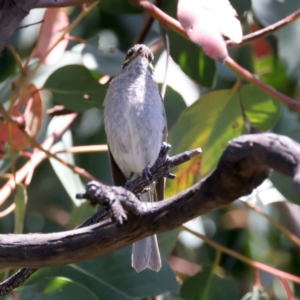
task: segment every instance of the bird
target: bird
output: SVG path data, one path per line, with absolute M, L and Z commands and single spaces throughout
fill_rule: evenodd
M 104 122 L 108 145 L 110 162 L 114 184 L 124 186 L 129 177 L 134 179 L 141 175 L 147 177 L 151 168 L 158 157 L 162 144 L 167 141 L 167 124 L 164 103 L 157 84 L 154 80 L 153 54 L 149 48 L 142 44 L 137 44 L 128 50 L 128 51 L 120 73 L 110 82 L 104 101 Z M 132 249 L 131 264 L 136 272 L 140 272 L 147 268 L 157 272 L 162 268 L 161 258 L 156 235 L 153 235 L 133 243 Z M 150 182 L 146 191 L 140 195 L 140 201 L 153 202 L 156 189 L 156 200 L 163 200 L 164 196 L 165 179 L 161 178 L 155 183 Z

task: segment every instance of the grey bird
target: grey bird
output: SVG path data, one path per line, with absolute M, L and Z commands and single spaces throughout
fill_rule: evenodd
M 141 44 L 137 44 L 128 50 L 121 72 L 110 83 L 104 102 L 104 121 L 109 151 L 112 173 L 115 185 L 124 185 L 127 179 L 132 175 L 132 180 L 142 174 L 147 175 L 151 167 L 155 162 L 159 154 L 162 144 L 167 138 L 167 130 L 165 110 L 163 101 L 157 85 L 153 78 L 154 69 L 152 64 L 154 56 L 149 48 Z M 132 266 L 138 273 L 147 268 L 158 272 L 161 268 L 161 259 L 156 235 L 134 242 L 132 249 Z M 148 191 L 141 194 L 140 201 L 152 202 L 154 198 L 154 190 L 156 189 L 156 199 L 161 201 L 164 197 L 164 189 L 165 181 L 162 177 L 157 183 L 150 183 Z

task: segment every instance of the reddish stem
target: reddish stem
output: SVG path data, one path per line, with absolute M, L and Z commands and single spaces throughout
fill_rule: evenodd
M 291 289 L 286 279 L 282 277 L 278 277 L 281 281 L 286 291 L 288 298 L 288 300 L 294 300 L 295 298 Z

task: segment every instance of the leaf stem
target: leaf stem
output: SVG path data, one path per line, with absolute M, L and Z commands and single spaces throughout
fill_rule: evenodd
M 97 1 L 88 6 L 86 10 L 82 10 L 80 14 L 77 17 L 62 33 L 60 37 L 52 46 L 38 62 L 36 66 L 33 69 L 28 75 L 24 81 L 24 84 L 28 84 L 44 60 L 47 56 L 59 43 L 59 42 L 63 40 L 66 34 L 72 30 L 81 20 L 84 17 L 94 8 L 98 5 L 98 1 Z
M 300 240 L 297 236 L 287 229 L 277 222 L 275 220 L 265 213 L 257 206 L 248 202 L 243 202 L 246 206 L 265 218 L 275 227 L 283 234 L 289 239 L 293 242 L 299 247 L 300 247 Z
M 250 259 L 241 254 L 226 247 L 222 245 L 221 245 L 205 236 L 190 229 L 185 226 L 182 226 L 185 230 L 189 232 L 198 237 L 214 248 L 219 250 L 253 267 L 261 270 L 271 274 L 275 276 L 281 277 L 294 282 L 298 284 L 300 284 L 300 278 L 297 276 L 288 273 L 277 269 L 267 265 Z
M 203 300 L 209 300 L 208 295 L 209 297 L 209 292 L 211 285 L 215 272 L 215 271 L 219 264 L 221 259 L 222 252 L 218 249 L 217 248 L 216 257 L 213 264 L 212 268 L 206 283 L 205 288 L 203 295 Z

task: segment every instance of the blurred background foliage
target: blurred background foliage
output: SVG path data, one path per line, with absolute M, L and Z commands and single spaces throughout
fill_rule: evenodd
M 16 296 L 20 299 L 124 299 L 155 297 L 166 300 L 185 299 L 233 300 L 238 299 L 289 299 L 281 281 L 273 275 L 258 271 L 233 257 L 223 254 L 188 232 L 179 229 L 159 235 L 159 242 L 163 257 L 163 268 L 158 274 L 147 270 L 137 275 L 130 265 L 130 246 L 100 258 L 72 265 L 40 270 L 29 279 L 27 284 L 16 290 L 14 295 L 6 295 L 5 300 Z M 174 170 L 177 179 L 167 182 L 167 196 L 173 195 L 190 186 L 214 169 L 228 141 L 240 135 L 251 132 L 270 131 L 288 136 L 300 142 L 300 116 L 256 87 L 238 79 L 234 72 L 226 66 L 207 57 L 200 48 L 177 33 L 169 30 L 171 60 L 169 64 L 165 102 L 169 131 L 169 141 L 172 145 L 172 154 L 191 149 L 201 147 L 203 151 L 202 159 L 196 158 Z M 40 143 L 64 122 L 62 116 L 50 117 L 45 111 L 55 105 L 62 105 L 69 110 L 80 113 L 51 151 L 59 151 L 73 146 L 106 144 L 102 115 L 102 104 L 108 84 L 99 84 L 99 79 L 106 75 L 113 76 L 118 74 L 127 49 L 133 45 L 147 16 L 124 0 L 102 0 L 100 4 L 88 14 L 71 31 L 68 46 L 56 63 L 51 65 L 41 65 L 30 81 L 40 90 L 43 107 L 43 122 L 36 140 Z M 2 212 L 14 203 L 16 207 L 12 213 L 0 218 L 0 233 L 55 232 L 74 228 L 91 215 L 97 209 L 75 199 L 75 194 L 84 190 L 85 181 L 54 159 L 45 159 L 35 170 L 29 186 L 19 184 L 2 206 Z M 230 205 L 188 222 L 187 226 L 217 242 L 250 258 L 300 276 L 300 249 L 264 218 L 251 210 L 240 201 L 236 201 Z M 251 44 L 230 50 L 230 56 L 237 62 L 267 84 L 295 99 L 300 99 L 300 19 L 281 29 L 267 38 L 258 40 Z M 299 216 L 300 211 L 291 187 L 291 180 L 275 172 L 254 194 L 242 200 L 254 203 L 289 230 L 300 236 Z M 300 9 L 300 0 L 230 0 L 237 12 L 245 34 L 271 24 Z M 84 169 L 104 183 L 112 184 L 107 152 L 88 152 L 79 154 L 59 154 L 62 158 Z M 144 40 L 145 45 L 152 46 L 155 56 L 155 80 L 161 84 L 165 75 L 166 55 L 164 47 L 164 32 L 159 23 L 155 20 Z M 8 108 L 12 83 L 19 74 L 16 61 L 10 50 L 6 48 L 0 55 L 0 101 Z M 9 41 L 24 63 L 37 43 L 40 24 L 16 30 Z M 7 174 L 20 169 L 29 158 L 6 145 L 4 155 L 0 163 L 1 185 L 7 181 Z M 46 9 L 33 9 L 20 25 L 25 25 L 42 20 Z M 176 19 L 176 0 L 163 0 L 160 8 Z M 63 8 L 71 24 L 82 11 L 82 6 Z M 295 297 L 300 297 L 300 287 L 289 282 Z M 17 270 L 2 270 L 0 278 L 4 279 Z M 32 58 L 28 66 L 29 73 L 37 64 L 38 59 Z M 15 167 L 12 168 L 11 152 L 14 152 Z

